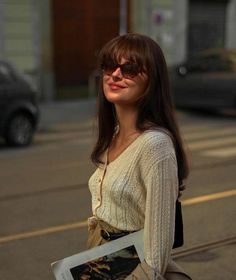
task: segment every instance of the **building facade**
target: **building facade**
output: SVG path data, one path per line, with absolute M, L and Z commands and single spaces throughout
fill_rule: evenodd
M 197 52 L 207 48 L 229 48 L 236 49 L 236 38 L 235 34 L 236 24 L 236 0 L 150 0 L 146 1 L 138 0 L 133 0 L 131 6 L 132 14 L 131 25 L 131 29 L 149 35 L 160 44 L 166 56 L 168 64 L 176 64 L 182 62 L 189 56 L 193 55 Z
M 37 0 L 9 0 L 0 2 L 0 59 L 7 60 L 12 63 L 23 72 L 29 75 L 33 79 L 39 90 L 42 93 L 43 99 L 51 100 L 55 97 L 54 88 L 54 69 L 52 64 L 52 60 L 51 27 L 51 8 L 50 1 L 46 0 L 37 1 Z
M 135 31 L 149 35 L 161 45 L 169 65 L 180 63 L 193 54 L 205 48 L 229 48 L 236 49 L 236 38 L 235 34 L 236 20 L 236 0 L 116 0 L 112 1 L 106 0 L 94 0 L 82 1 L 72 0 L 68 1 L 58 0 L 9 0 L 0 2 L 0 58 L 8 60 L 32 77 L 38 85 L 43 100 L 49 101 L 58 97 L 58 92 L 63 88 L 74 88 L 76 92 L 78 87 L 88 84 L 96 67 L 96 55 L 101 46 L 107 41 L 121 32 Z M 79 93 L 74 97 L 80 97 Z

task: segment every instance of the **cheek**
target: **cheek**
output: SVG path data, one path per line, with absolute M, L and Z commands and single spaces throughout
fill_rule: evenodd
M 103 81 L 102 85 L 104 94 L 106 95 L 108 91 L 108 85 L 107 84 L 108 78 L 104 77 L 103 76 Z
M 136 87 L 137 93 L 139 96 L 143 95 L 146 90 L 148 85 L 148 81 L 146 80 L 142 80 L 138 82 L 137 81 Z

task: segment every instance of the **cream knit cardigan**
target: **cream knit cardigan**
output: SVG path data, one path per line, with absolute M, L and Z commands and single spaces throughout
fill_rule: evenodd
M 98 168 L 89 180 L 89 187 L 92 197 L 92 204 L 93 214 L 116 228 L 122 230 L 135 231 L 144 228 L 144 253 L 147 264 L 152 267 L 157 277 L 164 275 L 168 264 L 171 260 L 170 255 L 174 240 L 175 212 L 175 203 L 178 193 L 178 187 L 177 164 L 175 152 L 172 141 L 168 135 L 162 131 L 154 130 L 147 130 L 139 136 L 113 161 L 107 165 L 106 172 L 102 184 L 101 183 L 104 171 L 104 165 Z

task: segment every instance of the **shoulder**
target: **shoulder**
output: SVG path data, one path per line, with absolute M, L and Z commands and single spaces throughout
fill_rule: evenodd
M 154 158 L 159 161 L 160 160 L 167 157 L 172 156 L 170 157 L 175 157 L 175 150 L 173 142 L 169 132 L 164 129 L 152 129 L 144 132 L 143 136 L 142 147 L 142 157 L 147 159 L 146 160 Z
M 143 139 L 143 146 L 146 148 L 151 148 L 149 147 L 156 148 L 167 147 L 172 148 L 170 147 L 174 148 L 174 145 L 172 139 L 170 135 L 171 135 L 167 130 L 161 129 L 153 129 L 151 130 L 147 130 L 144 132 Z

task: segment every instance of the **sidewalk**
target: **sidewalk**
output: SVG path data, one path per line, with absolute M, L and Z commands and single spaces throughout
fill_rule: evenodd
M 227 245 L 218 247 L 213 249 L 205 250 L 199 252 L 175 259 L 180 266 L 191 276 L 193 280 L 232 280 L 236 279 L 235 257 L 236 255 L 235 251 L 236 247 L 235 243 Z
M 96 98 L 92 98 L 84 100 L 61 101 L 56 101 L 48 103 L 40 103 L 40 114 L 39 131 L 44 130 L 56 124 L 70 123 L 77 122 L 83 122 L 92 118 L 96 115 Z

